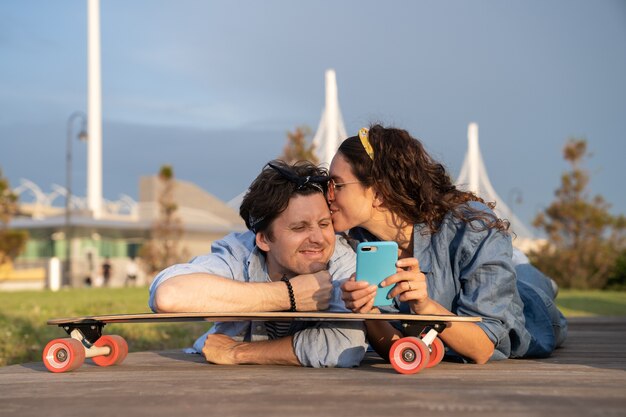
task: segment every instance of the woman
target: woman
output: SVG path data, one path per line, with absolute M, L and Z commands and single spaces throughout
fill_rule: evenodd
M 383 281 L 382 286 L 395 286 L 389 295 L 394 297 L 394 308 L 380 308 L 386 312 L 472 316 L 482 317 L 482 323 L 454 323 L 439 336 L 453 352 L 476 363 L 511 357 L 546 357 L 565 339 L 567 323 L 553 302 L 555 293 L 550 280 L 528 264 L 515 266 L 512 259 L 513 250 L 507 222 L 499 219 L 482 199 L 471 193 L 458 190 L 443 166 L 431 158 L 420 142 L 403 130 L 375 125 L 342 143 L 330 166 L 331 179 L 328 196 L 335 231 L 349 231 L 350 236 L 360 241 L 373 240 L 396 241 L 399 248 L 398 272 Z M 355 312 L 380 312 L 373 305 L 376 287 L 352 279 L 343 285 L 343 296 L 348 308 Z M 389 324 L 368 322 L 368 339 L 377 352 L 388 352 L 392 343 L 401 336 L 401 332 Z

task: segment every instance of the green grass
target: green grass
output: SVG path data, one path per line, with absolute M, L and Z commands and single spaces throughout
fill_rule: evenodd
M 561 290 L 557 298 L 556 303 L 566 317 L 603 316 L 626 316 L 626 291 L 602 291 L 596 290 L 592 291 L 570 290 Z
M 50 340 L 68 336 L 60 327 L 46 325 L 47 320 L 53 318 L 93 315 L 150 312 L 147 305 L 148 289 L 144 288 L 96 289 L 81 289 L 63 290 L 55 293 L 46 291 L 0 292 L 0 366 L 24 362 L 41 361 L 42 350 Z M 110 324 L 105 327 L 105 334 L 118 334 L 125 338 L 129 345 L 129 351 L 160 350 L 179 348 L 190 346 L 197 337 L 209 328 L 210 324 L 200 323 L 171 323 L 153 324 L 149 323 L 127 324 Z
M 52 318 L 94 315 L 150 312 L 147 305 L 148 292 L 147 288 L 124 288 L 122 289 L 81 289 L 63 290 L 55 293 L 46 291 L 0 292 L 0 366 L 25 362 L 40 361 L 43 348 L 50 340 L 61 337 L 67 337 L 65 332 L 56 326 L 47 326 L 46 321 Z M 107 334 L 118 334 L 128 340 L 130 351 L 159 350 L 179 348 L 190 346 L 196 337 L 208 329 L 209 325 L 205 323 L 160 323 L 156 324 L 141 323 L 137 324 L 108 324 L 105 329 Z M 561 290 L 557 299 L 557 304 L 567 317 L 594 316 L 626 316 L 626 292 Z

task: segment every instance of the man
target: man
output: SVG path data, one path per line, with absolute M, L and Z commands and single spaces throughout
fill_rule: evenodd
M 106 257 L 104 262 L 102 265 L 102 275 L 103 281 L 102 285 L 107 288 L 109 285 L 112 269 L 112 265 L 109 257 Z
M 288 165 L 281 161 L 271 161 L 251 184 L 242 202 L 240 213 L 250 231 L 231 234 L 213 244 L 212 253 L 195 258 L 191 263 L 172 266 L 158 274 L 150 288 L 150 307 L 156 312 L 204 312 L 307 311 L 326 310 L 348 312 L 341 298 L 340 282 L 350 277 L 355 268 L 355 254 L 344 239 L 336 239 L 325 195 L 328 180 L 327 171 L 307 162 Z M 209 362 L 220 364 L 276 364 L 318 367 L 353 367 L 359 364 L 367 348 L 363 323 L 253 322 L 217 322 L 209 332 L 194 343 L 194 349 L 202 352 Z

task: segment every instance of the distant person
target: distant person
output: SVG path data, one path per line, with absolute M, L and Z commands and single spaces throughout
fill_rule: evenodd
M 355 254 L 345 240 L 335 235 L 324 193 L 328 180 L 327 171 L 308 162 L 302 162 L 290 165 L 280 161 L 271 161 L 252 183 L 241 204 L 240 213 L 250 231 L 243 233 L 232 233 L 212 245 L 211 253 L 197 257 L 189 263 L 172 266 L 159 273 L 150 287 L 150 307 L 157 312 L 217 312 L 310 311 L 324 310 L 348 312 L 341 298 L 340 284 L 355 271 Z M 194 350 L 203 353 L 208 362 L 220 364 L 273 364 L 318 367 L 353 367 L 359 365 L 367 348 L 363 322 L 248 322 L 218 322 L 194 344 Z
M 84 279 L 84 283 L 86 287 L 90 287 L 94 286 L 97 282 L 94 282 L 94 275 L 98 275 L 94 272 L 95 267 L 94 264 L 94 260 L 93 253 L 90 251 L 86 253 L 87 263 L 87 268 L 88 270 L 86 275 Z
M 136 262 L 135 257 L 131 257 L 126 265 L 126 271 L 125 286 L 135 286 L 137 281 L 138 270 L 138 266 Z
M 377 288 L 366 283 L 349 280 L 343 285 L 344 299 L 351 310 L 360 313 L 385 312 L 468 316 L 481 317 L 482 323 L 455 323 L 438 336 L 449 349 L 469 361 L 480 363 L 498 359 L 548 356 L 566 339 L 567 322 L 555 305 L 556 289 L 552 281 L 522 258 L 513 260 L 513 251 L 508 222 L 499 219 L 489 206 L 475 194 L 457 189 L 444 167 L 426 152 L 421 142 L 404 130 L 374 125 L 343 141 L 331 163 L 328 197 L 334 227 L 337 232 L 349 231 L 350 236 L 359 241 L 378 240 L 396 241 L 399 247 L 398 272 L 383 281 L 382 287 L 393 287 L 390 296 L 395 298 L 392 308 L 374 308 L 373 303 Z M 385 358 L 393 342 L 402 336 L 401 331 L 386 322 L 367 321 L 368 338 L 375 349 Z
M 102 276 L 103 280 L 102 284 L 104 287 L 108 287 L 109 285 L 110 280 L 112 271 L 112 265 L 109 257 L 106 257 L 105 260 L 102 265 Z

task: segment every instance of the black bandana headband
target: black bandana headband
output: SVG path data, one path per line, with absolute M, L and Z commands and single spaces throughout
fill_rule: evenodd
M 301 190 L 307 187 L 312 187 L 318 190 L 323 194 L 325 193 L 325 187 L 330 180 L 329 176 L 322 175 L 310 176 L 300 176 L 296 174 L 291 170 L 275 165 L 270 162 L 267 165 L 276 171 L 284 178 L 296 185 L 296 190 Z M 265 216 L 258 218 L 254 218 L 253 216 L 249 216 L 249 227 L 255 234 L 257 231 L 256 226 L 265 220 Z
M 286 179 L 295 184 L 297 190 L 301 190 L 307 186 L 312 186 L 316 188 L 321 192 L 324 193 L 325 191 L 323 186 L 327 184 L 330 179 L 330 176 L 307 176 L 303 177 L 296 174 L 292 171 L 276 165 L 270 162 L 268 165 Z

